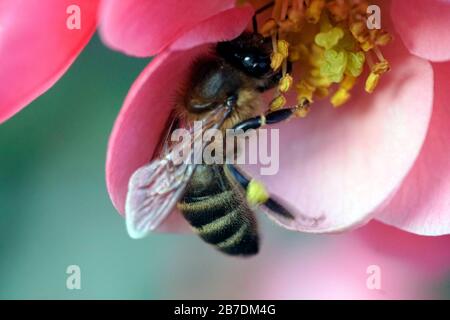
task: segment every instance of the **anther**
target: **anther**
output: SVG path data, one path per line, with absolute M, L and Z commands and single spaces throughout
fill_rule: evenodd
M 285 97 L 283 95 L 279 95 L 273 99 L 270 105 L 270 109 L 271 111 L 275 111 L 280 109 L 284 107 L 285 106 L 287 102 Z
M 371 72 L 366 81 L 365 88 L 366 92 L 371 93 L 373 93 L 377 86 L 379 82 L 380 78 L 380 74 L 377 74 L 373 72 Z
M 279 84 L 278 88 L 280 92 L 285 93 L 291 88 L 293 81 L 293 77 L 288 74 L 287 74 L 281 78 Z
M 311 0 L 305 14 L 306 20 L 310 23 L 315 24 L 319 21 L 322 11 L 325 6 L 325 0 Z
M 294 115 L 300 118 L 305 118 L 308 114 L 310 110 L 310 106 L 309 101 L 305 100 L 303 103 L 297 106 L 297 110 L 294 113 Z

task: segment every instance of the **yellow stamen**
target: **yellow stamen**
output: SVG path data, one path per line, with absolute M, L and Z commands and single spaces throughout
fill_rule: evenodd
M 385 59 L 380 49 L 376 46 L 374 46 L 373 51 L 376 55 L 379 60 L 379 61 L 384 62 L 385 60 Z
M 367 27 L 364 22 L 360 21 L 359 21 L 352 23 L 350 26 L 350 31 L 354 37 L 358 42 L 363 43 L 367 42 L 369 40 L 369 36 L 368 32 Z
M 271 111 L 275 111 L 280 109 L 284 107 L 285 106 L 287 102 L 286 98 L 282 95 L 279 95 L 273 99 L 270 105 L 270 109 Z
M 293 62 L 303 59 L 303 60 L 309 56 L 309 51 L 307 47 L 302 43 L 300 43 L 295 46 L 291 46 L 289 50 L 289 59 L 292 63 Z
M 281 21 L 285 20 L 287 13 L 289 5 L 289 0 L 283 0 L 281 10 L 280 19 Z
M 385 60 L 375 64 L 372 69 L 372 72 L 378 74 L 383 74 L 390 70 L 390 66 L 388 62 Z
M 350 10 L 349 6 L 348 5 L 345 0 L 334 0 L 327 3 L 327 8 L 331 14 L 332 18 L 333 17 L 334 21 L 339 22 L 347 20 Z
M 344 78 L 344 80 L 340 83 L 340 87 L 346 90 L 351 90 L 354 86 L 356 82 L 357 79 L 358 78 L 350 75 L 346 75 Z
M 392 35 L 386 32 L 382 32 L 382 34 L 378 36 L 376 40 L 375 39 L 375 44 L 379 46 L 385 46 L 390 43 L 393 39 Z
M 285 60 L 289 55 L 289 44 L 287 41 L 283 40 L 279 40 L 277 43 L 277 51 L 281 54 Z
M 293 81 L 293 77 L 288 74 L 287 74 L 281 78 L 279 84 L 278 88 L 280 92 L 285 93 L 291 88 Z
M 315 100 L 329 96 L 330 103 L 335 107 L 340 107 L 350 99 L 358 79 L 363 73 L 365 69 L 369 69 L 370 74 L 365 81 L 365 90 L 370 93 L 374 91 L 378 84 L 382 75 L 390 70 L 390 64 L 384 57 L 380 48 L 389 44 L 392 40 L 392 36 L 384 30 L 380 29 L 369 30 L 367 26 L 367 9 L 369 5 L 368 0 L 276 0 L 272 13 L 272 18 L 263 23 L 260 33 L 271 38 L 273 51 L 271 59 L 271 68 L 282 75 L 278 85 L 270 109 L 275 110 L 282 108 L 286 105 L 286 97 L 293 87 L 296 93 L 298 106 L 296 112 L 298 116 L 305 117 L 308 113 L 310 104 Z M 299 80 L 294 80 L 292 75 L 288 74 L 288 65 L 290 61 L 299 72 Z M 262 2 L 258 2 L 257 7 L 261 7 Z M 261 0 L 246 0 L 253 2 Z
M 373 93 L 377 86 L 379 82 L 380 78 L 380 74 L 377 74 L 373 72 L 371 72 L 366 81 L 365 88 L 366 92 L 371 93 Z
M 311 0 L 309 6 L 306 11 L 305 16 L 307 21 L 312 24 L 316 24 L 319 20 L 323 9 L 325 6 L 325 0 Z
M 349 52 L 347 58 L 348 56 L 347 62 L 346 73 L 349 74 L 354 77 L 359 77 L 363 71 L 364 63 L 366 58 L 365 57 L 364 53 L 360 51 L 360 52 L 353 53 L 355 52 Z
M 289 61 L 292 62 L 296 62 L 300 60 L 302 56 L 301 55 L 299 50 L 290 50 L 289 55 Z
M 313 95 L 315 91 L 315 87 L 311 85 L 306 81 L 305 80 L 301 80 L 296 86 L 298 104 L 301 105 L 305 104 L 305 102 L 313 102 Z
M 275 2 L 272 13 L 272 18 L 279 20 L 279 16 L 280 17 L 283 4 L 283 1 L 285 0 L 275 0 Z
M 345 71 L 347 67 L 347 61 L 348 59 L 346 51 L 339 51 L 332 49 L 330 49 L 325 51 L 324 55 L 325 63 L 321 66 L 320 70 L 321 74 L 327 77 L 330 81 L 338 83 L 342 81 Z
M 320 99 L 322 99 L 328 96 L 329 96 L 330 93 L 328 88 L 326 87 L 317 87 L 315 91 L 315 95 Z
M 302 11 L 298 10 L 300 9 L 296 9 L 291 8 L 288 12 L 288 19 L 293 22 L 293 23 L 299 25 L 302 21 L 303 16 Z
M 260 32 L 264 37 L 268 37 L 276 33 L 277 23 L 274 19 L 270 19 L 266 21 L 260 30 Z
M 334 28 L 333 28 L 327 32 L 322 32 L 316 35 L 315 39 L 315 43 L 319 46 L 326 49 L 330 49 L 337 45 L 340 39 L 341 40 L 344 36 L 344 32 L 341 28 L 337 27 L 336 27 Z
M 281 53 L 277 52 L 275 53 L 273 53 L 271 57 L 271 68 L 274 70 L 278 70 L 281 66 L 283 62 L 285 59 L 283 55 Z
M 286 58 L 283 62 L 282 67 L 282 74 L 283 78 L 287 73 L 288 67 L 288 61 Z
M 306 103 L 298 106 L 296 112 L 295 110 L 294 115 L 300 118 L 305 118 L 308 114 L 310 110 L 310 107 L 308 103 Z
M 351 97 L 347 89 L 340 87 L 337 91 L 333 96 L 330 101 L 335 108 L 339 107 L 346 103 L 350 98 Z

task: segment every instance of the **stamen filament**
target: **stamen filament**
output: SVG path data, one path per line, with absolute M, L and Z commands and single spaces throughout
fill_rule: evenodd
M 374 46 L 374 48 L 372 50 L 376 55 L 379 60 L 380 61 L 384 62 L 385 60 L 385 59 L 378 46 Z
M 282 5 L 280 19 L 282 21 L 286 19 L 286 17 L 288 10 L 289 4 L 289 0 L 284 0 Z

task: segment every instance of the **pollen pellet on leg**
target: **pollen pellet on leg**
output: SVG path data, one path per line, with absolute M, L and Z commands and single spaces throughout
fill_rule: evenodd
M 269 199 L 269 194 L 264 184 L 258 180 L 252 179 L 249 183 L 247 188 L 246 191 L 246 198 L 249 204 L 253 206 L 261 204 L 265 202 Z

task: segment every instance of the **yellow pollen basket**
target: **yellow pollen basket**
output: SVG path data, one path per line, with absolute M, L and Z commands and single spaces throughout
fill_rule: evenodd
M 392 40 L 392 36 L 383 29 L 369 29 L 367 22 L 369 15 L 367 11 L 369 4 L 367 0 L 275 0 L 271 16 L 263 23 L 258 31 L 264 36 L 272 38 L 273 54 L 271 58 L 271 66 L 275 71 L 282 70 L 282 76 L 271 104 L 271 110 L 276 110 L 284 107 L 287 102 L 285 94 L 294 89 L 297 97 L 297 116 L 306 117 L 309 111 L 309 107 L 314 100 L 328 98 L 333 107 L 341 107 L 351 99 L 351 92 L 360 78 L 368 70 L 368 75 L 365 81 L 365 91 L 370 94 L 374 92 L 381 79 L 382 75 L 391 68 L 381 52 L 380 48 L 389 44 Z M 292 63 L 298 77 L 295 81 L 287 72 L 288 61 Z M 249 0 L 257 9 L 268 3 L 260 0 Z
M 266 202 L 269 198 L 269 194 L 266 189 L 264 184 L 258 180 L 252 179 L 247 187 L 246 192 L 246 198 L 248 203 L 252 206 L 254 206 L 262 204 Z

